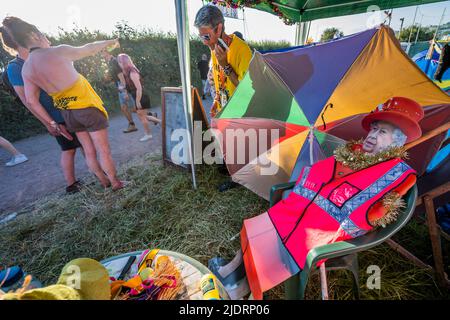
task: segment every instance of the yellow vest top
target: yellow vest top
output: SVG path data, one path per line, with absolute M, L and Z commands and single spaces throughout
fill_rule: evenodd
M 229 47 L 229 51 L 227 53 L 227 60 L 237 75 L 240 82 L 248 69 L 252 56 L 252 52 L 248 44 L 235 35 L 231 34 L 232 41 Z M 220 87 L 220 74 L 223 73 L 215 55 L 213 51 L 211 53 L 213 75 L 214 77 L 215 91 L 220 93 L 221 88 Z M 226 76 L 225 85 L 226 94 L 229 100 L 233 94 L 236 88 L 229 78 Z M 220 106 L 220 110 L 221 108 L 224 106 Z
M 73 85 L 68 88 L 56 93 L 49 94 L 53 99 L 55 107 L 59 109 L 65 110 L 69 110 L 82 109 L 90 107 L 94 107 L 98 109 L 103 112 L 106 117 L 108 118 L 107 112 L 103 105 L 103 101 L 101 99 L 94 90 L 88 81 L 80 74 L 78 79 Z

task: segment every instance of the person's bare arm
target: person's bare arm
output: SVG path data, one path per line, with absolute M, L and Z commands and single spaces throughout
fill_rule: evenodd
M 30 112 L 46 127 L 50 134 L 55 135 L 59 135 L 58 128 L 51 126 L 49 127 L 47 122 L 42 118 L 40 114 L 35 111 L 34 109 L 29 106 L 26 100 L 25 91 L 23 86 L 14 86 L 14 89 L 21 101 Z M 63 124 L 58 124 L 59 129 L 64 132 L 66 138 L 72 135 L 68 132 Z M 48 112 L 44 109 L 44 113 L 48 114 Z
M 142 96 L 142 87 L 139 75 L 137 72 L 131 72 L 130 74 L 130 78 L 133 82 L 136 88 L 136 107 L 139 109 L 143 108 L 142 107 L 140 103 Z
M 28 79 L 25 74 L 23 76 L 24 80 L 24 84 L 23 91 L 25 98 L 25 105 L 35 117 L 41 121 L 48 130 L 50 134 L 54 135 L 58 135 L 58 131 L 57 126 L 54 125 L 54 120 L 53 120 L 39 101 L 40 88 L 36 85 L 29 79 Z
M 44 124 L 44 126 L 46 125 L 45 120 L 42 119 L 39 115 L 35 114 L 34 110 L 28 106 L 25 95 L 24 87 L 22 86 L 14 86 L 14 89 L 16 93 L 20 99 L 23 105 L 40 121 Z
M 120 73 L 117 75 L 120 81 L 121 86 L 124 88 L 126 87 L 126 83 L 125 78 L 123 74 L 124 73 Z
M 61 45 L 54 47 L 56 53 L 63 56 L 72 61 L 79 60 L 86 57 L 94 55 L 100 52 L 105 48 L 110 47 L 114 48 L 119 46 L 118 39 L 113 39 L 111 40 L 105 40 L 89 43 L 83 46 L 77 47 L 72 46 L 68 45 Z

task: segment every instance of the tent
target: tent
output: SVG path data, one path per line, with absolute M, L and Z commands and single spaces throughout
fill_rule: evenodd
M 287 22 L 302 22 L 327 18 L 368 12 L 371 6 L 375 6 L 382 10 L 417 5 L 421 5 L 441 1 L 443 0 L 351 0 L 263 0 L 207 0 L 210 2 L 223 2 L 229 5 L 242 7 L 244 6 L 264 11 L 278 15 Z
M 402 50 L 392 30 L 385 26 L 372 29 L 325 43 L 299 47 L 278 52 L 261 53 L 256 52 L 250 64 L 249 70 L 239 85 L 229 102 L 213 120 L 212 126 L 221 132 L 220 144 L 229 171 L 234 181 L 240 183 L 264 198 L 268 200 L 270 186 L 288 181 L 296 164 L 306 158 L 330 156 L 336 145 L 343 142 L 337 138 L 348 139 L 348 132 L 355 138 L 361 137 L 360 126 L 355 120 L 356 115 L 369 112 L 392 96 L 408 96 L 423 106 L 434 106 L 427 112 L 435 118 L 445 121 L 450 97 L 432 82 L 411 60 Z M 256 128 L 258 136 L 263 132 L 265 136 L 258 140 L 259 145 L 262 139 L 268 147 L 253 151 L 248 132 Z M 345 132 L 341 136 L 327 132 L 337 128 Z M 270 174 L 263 173 L 264 168 L 278 168 Z M 229 133 L 234 133 L 240 128 L 240 137 L 230 137 Z M 238 142 L 243 134 L 246 138 L 243 144 Z M 244 160 L 235 158 L 240 154 L 246 155 Z M 279 134 L 275 137 L 271 136 L 272 129 Z M 423 166 L 422 162 L 415 168 L 421 171 Z M 441 142 L 433 140 L 434 145 Z
M 441 82 L 434 80 L 434 76 L 436 72 L 438 65 L 440 54 L 436 49 L 436 47 L 440 50 L 446 44 L 443 42 L 432 41 L 429 49 L 425 50 L 414 55 L 412 59 L 427 76 L 431 79 L 443 90 L 449 92 L 450 90 L 450 69 L 444 72 Z

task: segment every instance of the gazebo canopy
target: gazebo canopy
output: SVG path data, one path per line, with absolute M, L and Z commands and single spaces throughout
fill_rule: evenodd
M 234 7 L 248 7 L 264 11 L 278 15 L 281 18 L 288 24 L 292 24 L 298 22 L 304 22 L 313 20 L 362 13 L 366 12 L 371 5 L 378 6 L 381 10 L 388 9 L 439 2 L 444 0 L 273 0 L 206 0 L 209 2 L 220 3 Z

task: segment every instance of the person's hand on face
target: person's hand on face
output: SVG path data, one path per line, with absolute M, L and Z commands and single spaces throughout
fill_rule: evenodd
M 227 58 L 227 53 L 222 47 L 217 44 L 216 44 L 214 48 L 214 53 L 216 56 L 218 62 L 221 67 L 225 67 L 228 63 Z
M 214 50 L 214 47 L 217 42 L 217 37 L 215 31 L 218 28 L 213 28 L 205 26 L 203 26 L 198 28 L 199 34 L 199 36 L 204 45 L 208 46 L 211 50 Z
M 363 143 L 362 147 L 365 152 L 372 154 L 374 154 L 384 150 L 392 145 L 393 141 L 393 135 L 395 127 L 389 123 L 381 121 L 371 123 L 371 129 L 368 134 Z

